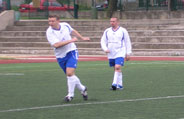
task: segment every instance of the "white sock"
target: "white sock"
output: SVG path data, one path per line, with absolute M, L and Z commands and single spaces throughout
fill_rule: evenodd
M 81 84 L 80 80 L 76 75 L 72 76 L 75 77 L 76 85 L 76 89 L 77 87 L 79 91 L 84 91 L 85 90 L 85 86 Z
M 118 73 L 120 72 L 114 72 L 114 74 L 113 83 L 111 84 L 117 84 L 118 80 Z
M 67 76 L 67 80 L 68 90 L 68 95 L 66 96 L 74 97 L 74 93 L 76 84 L 76 81 L 74 76 L 69 76 L 71 77 Z
M 123 76 L 122 72 L 118 72 L 118 79 L 117 84 L 121 86 L 123 86 Z

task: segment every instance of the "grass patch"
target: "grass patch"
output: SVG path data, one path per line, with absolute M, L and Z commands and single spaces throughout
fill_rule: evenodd
M 184 106 L 183 97 L 177 98 L 168 98 L 152 100 L 137 100 L 139 99 L 154 98 L 172 96 L 184 96 L 184 81 L 183 79 L 184 75 L 183 71 L 184 67 L 184 62 L 166 61 L 132 61 L 126 62 L 123 68 L 122 67 L 124 79 L 124 90 L 120 91 L 113 91 L 109 90 L 113 76 L 113 69 L 108 67 L 108 62 L 104 61 L 92 61 L 88 62 L 79 62 L 78 67 L 75 74 L 80 78 L 82 83 L 88 87 L 89 100 L 84 102 L 78 90 L 76 90 L 74 100 L 70 103 L 65 103 L 63 99 L 67 92 L 66 79 L 65 75 L 59 67 L 57 63 L 40 63 L 6 64 L 0 64 L 0 74 L 7 73 L 15 74 L 18 73 L 25 75 L 1 75 L 0 78 L 0 119 L 11 119 L 16 117 L 18 119 L 59 119 L 63 118 L 72 119 L 110 119 L 114 118 L 119 119 L 179 119 L 184 118 L 183 108 Z M 20 111 L 2 112 L 1 111 L 13 109 L 21 109 L 33 107 L 38 107 L 53 106 L 56 105 L 62 105 L 64 106 L 42 109 L 37 109 Z M 126 100 L 123 102 L 118 100 Z M 125 101 L 127 100 L 133 100 L 131 101 Z

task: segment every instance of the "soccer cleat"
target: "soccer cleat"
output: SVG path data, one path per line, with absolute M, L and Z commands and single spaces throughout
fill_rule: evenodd
M 118 85 L 117 88 L 117 90 L 123 90 L 124 87 L 120 85 Z
M 73 97 L 67 96 L 64 98 L 65 102 L 69 102 L 72 101 Z
M 112 90 L 116 90 L 117 89 L 117 85 L 116 84 L 112 84 L 111 88 L 112 86 Z
M 85 87 L 84 91 L 81 92 L 82 95 L 84 100 L 88 100 L 87 87 Z

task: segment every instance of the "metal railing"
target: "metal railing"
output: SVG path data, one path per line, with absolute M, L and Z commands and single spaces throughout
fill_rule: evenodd
M 170 4 L 171 10 L 175 10 L 184 9 L 184 0 L 171 0 L 171 2 L 169 5 L 169 0 L 139 0 L 139 6 L 140 10 L 141 8 L 143 9 L 150 10 L 154 9 L 155 10 L 166 9 L 167 11 Z
M 170 5 L 168 0 L 118 0 L 117 9 L 123 11 L 128 11 L 147 10 L 169 10 L 169 7 L 172 7 L 172 10 L 184 10 L 184 0 L 169 0 L 171 1 L 172 1 Z M 71 10 L 69 8 L 67 12 L 74 18 L 78 18 L 78 12 L 80 12 L 81 8 L 85 10 L 86 9 L 90 10 L 90 6 L 88 4 L 88 6 L 84 3 L 78 1 L 80 0 L 56 0 L 61 4 L 71 6 L 75 9 Z M 44 5 L 45 9 L 40 9 L 39 7 L 33 10 L 31 8 L 27 8 L 27 12 L 23 12 L 27 14 L 28 18 L 47 18 L 51 12 L 48 7 L 50 6 L 49 0 L 45 0 L 45 4 Z M 0 0 L 0 11 L 7 10 L 11 9 L 11 0 Z M 97 10 L 95 7 L 97 6 L 91 6 L 91 12 L 96 13 L 96 9 Z M 34 0 L 24 0 L 25 3 L 27 3 Z M 59 12 L 57 13 L 61 14 L 63 13 Z M 93 12 L 94 10 L 95 12 Z
M 146 9 L 146 10 L 150 10 L 154 9 L 155 10 L 159 10 L 168 9 L 168 0 L 139 0 L 139 8 Z
M 177 0 L 176 5 L 176 9 L 184 9 L 184 0 Z

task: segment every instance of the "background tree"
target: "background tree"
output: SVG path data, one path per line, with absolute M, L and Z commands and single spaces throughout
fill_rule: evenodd
M 26 0 L 24 1 L 27 5 L 28 4 L 33 1 L 31 0 Z
M 176 2 L 178 1 L 174 0 L 168 0 L 168 9 L 171 11 L 175 11 L 176 9 Z
M 117 4 L 118 0 L 108 0 L 108 6 L 107 15 L 110 19 L 112 17 L 113 13 L 113 12 L 117 10 Z

